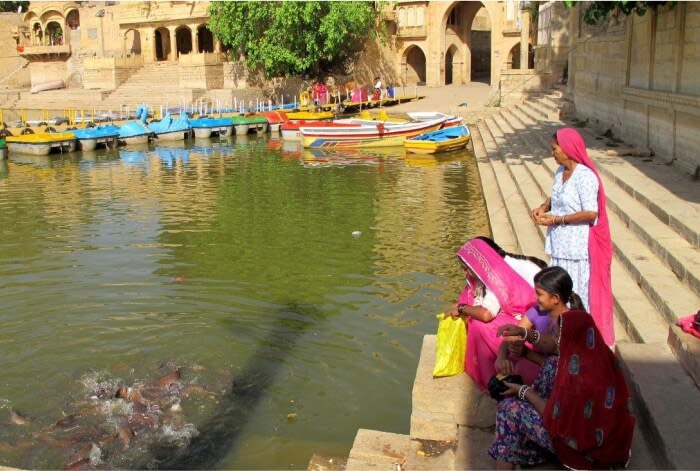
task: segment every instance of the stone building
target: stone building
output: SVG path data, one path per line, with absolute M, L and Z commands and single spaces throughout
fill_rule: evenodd
M 585 25 L 583 17 L 584 2 L 567 11 L 559 2 L 548 2 L 540 6 L 541 33 L 536 50 L 538 71 L 551 72 L 553 77 L 563 77 L 564 64 L 567 71 L 567 91 L 574 105 L 576 116 L 612 136 L 644 149 L 648 148 L 661 160 L 675 163 L 695 177 L 700 177 L 700 158 L 697 151 L 700 145 L 700 50 L 697 45 L 700 34 L 700 2 L 670 2 L 666 5 L 648 9 L 645 15 L 613 13 L 604 24 L 596 26 Z
M 200 90 L 186 96 L 196 97 L 213 90 L 241 89 L 247 87 L 246 74 L 230 60 L 219 42 L 207 28 L 208 2 L 191 1 L 87 2 L 31 2 L 27 11 L 12 15 L 22 21 L 13 27 L 15 41 L 12 47 L 27 62 L 32 85 L 63 79 L 69 87 L 100 90 L 115 90 L 144 68 L 154 73 L 154 66 L 173 66 L 168 72 L 169 82 L 184 90 Z M 407 86 L 421 85 L 436 86 L 484 81 L 496 87 L 504 76 L 520 78 L 533 84 L 533 41 L 530 33 L 528 3 L 515 0 L 492 2 L 464 1 L 449 2 L 401 0 L 386 4 L 382 17 L 390 36 L 386 44 L 368 44 L 368 51 L 377 51 L 352 71 L 357 81 L 370 83 L 374 76 L 381 75 L 386 83 Z

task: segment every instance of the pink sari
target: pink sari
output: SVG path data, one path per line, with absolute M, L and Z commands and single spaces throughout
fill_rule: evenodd
M 465 371 L 483 391 L 487 390 L 488 380 L 496 373 L 494 365 L 497 353 L 502 337 L 496 337 L 496 331 L 500 325 L 517 322 L 515 315 L 524 313 L 536 303 L 535 292 L 528 282 L 515 272 L 498 253 L 482 240 L 472 238 L 456 254 L 477 276 L 488 289 L 496 295 L 500 305 L 500 311 L 492 321 L 487 323 L 472 318 L 468 319 L 467 353 L 465 359 Z M 473 305 L 477 287 L 469 282 L 458 298 L 458 303 Z
M 591 226 L 589 232 L 589 258 L 590 270 L 589 293 L 589 307 L 590 313 L 608 346 L 613 345 L 615 341 L 613 314 L 613 304 L 611 284 L 611 273 L 612 245 L 606 207 L 606 197 L 599 171 L 588 155 L 584 141 L 579 132 L 572 128 L 563 128 L 558 130 L 556 134 L 558 144 L 570 159 L 587 167 L 595 173 L 599 181 L 598 200 L 598 212 L 597 223 Z

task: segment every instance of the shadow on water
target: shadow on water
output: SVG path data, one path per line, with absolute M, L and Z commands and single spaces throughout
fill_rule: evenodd
M 231 390 L 222 397 L 209 422 L 202 424 L 199 428 L 200 433 L 192 439 L 188 447 L 180 449 L 164 446 L 152 449 L 150 455 L 152 461 L 148 464 L 136 462 L 137 468 L 180 469 L 213 469 L 234 448 L 238 437 L 249 420 L 254 416 L 256 406 L 274 383 L 275 377 L 289 355 L 293 351 L 304 332 L 321 320 L 321 314 L 314 306 L 291 303 L 277 311 L 273 317 L 272 327 L 259 344 L 258 348 L 245 365 L 238 376 L 232 380 Z

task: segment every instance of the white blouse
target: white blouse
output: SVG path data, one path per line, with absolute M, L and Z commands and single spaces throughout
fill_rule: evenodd
M 563 182 L 564 167 L 560 166 L 555 173 L 551 197 L 551 214 L 555 216 L 562 216 L 583 211 L 591 211 L 598 212 L 598 204 L 597 199 L 599 183 L 594 171 L 579 163 L 575 168 L 568 180 Z M 548 227 L 545 243 L 545 252 L 552 257 L 573 260 L 588 259 L 589 224 L 562 224 Z

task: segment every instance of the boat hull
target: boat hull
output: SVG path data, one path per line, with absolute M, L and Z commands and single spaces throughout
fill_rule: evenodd
M 173 131 L 160 133 L 155 133 L 154 138 L 161 141 L 176 141 L 185 140 L 189 134 L 189 130 L 184 130 L 180 129 L 180 130 Z
M 229 125 L 225 126 L 201 127 L 192 127 L 195 138 L 208 138 L 215 134 L 222 136 L 231 136 L 233 131 L 233 125 Z
M 59 152 L 72 152 L 76 150 L 77 144 L 75 136 L 70 133 L 39 133 L 17 136 L 9 136 L 6 140 L 7 147 L 11 153 L 19 153 L 23 154 L 45 156 L 55 150 Z
M 85 151 L 95 150 L 98 145 L 104 145 L 108 149 L 112 149 L 117 147 L 118 143 L 118 135 L 109 136 L 94 138 L 90 138 L 78 139 L 78 142 L 81 149 Z
M 321 128 L 307 127 L 301 127 L 300 131 L 302 138 L 303 146 L 309 148 L 338 148 L 361 147 L 382 147 L 403 146 L 406 139 L 415 136 L 431 131 L 439 129 L 445 121 L 444 119 L 431 120 L 433 121 L 415 122 L 402 124 L 378 122 L 374 125 L 356 125 Z
M 406 150 L 413 153 L 426 154 L 432 154 L 462 149 L 466 147 L 469 142 L 470 138 L 467 136 L 456 138 L 450 142 L 440 143 L 419 141 L 411 142 L 410 140 L 406 140 L 404 144 Z
M 430 132 L 426 132 L 412 138 L 406 139 L 404 145 L 407 151 L 411 153 L 431 154 L 456 150 L 464 148 L 469 143 L 471 136 L 468 128 L 464 125 L 447 127 L 437 131 Z
M 144 135 L 133 136 L 124 138 L 120 138 L 119 141 L 127 145 L 140 144 L 144 144 L 149 142 L 149 140 L 150 134 L 142 134 Z

